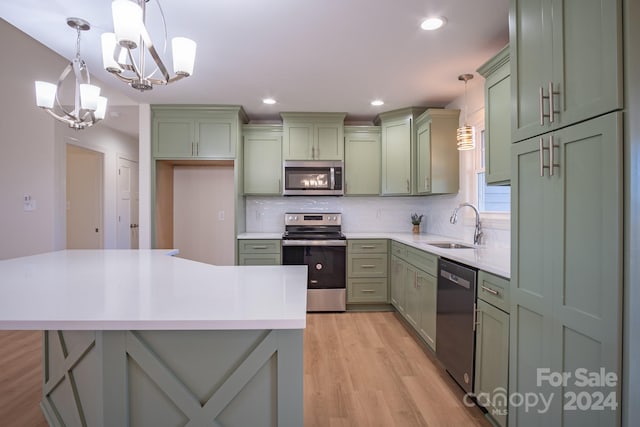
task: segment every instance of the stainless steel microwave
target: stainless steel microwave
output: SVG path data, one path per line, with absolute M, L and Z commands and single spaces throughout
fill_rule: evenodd
M 344 165 L 343 161 L 313 161 L 284 161 L 283 166 L 283 195 L 288 196 L 308 196 L 327 195 L 340 196 L 344 195 L 343 183 L 344 175 L 343 173 Z

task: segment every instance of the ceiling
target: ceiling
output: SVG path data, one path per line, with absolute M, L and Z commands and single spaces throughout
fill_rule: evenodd
M 190 78 L 142 93 L 128 87 L 102 69 L 100 34 L 113 30 L 109 0 L 1 0 L 0 17 L 66 58 L 71 59 L 75 54 L 75 31 L 66 25 L 66 17 L 80 17 L 90 22 L 92 29 L 82 34 L 81 53 L 93 75 L 102 82 L 103 89 L 119 91 L 122 95 L 116 101 L 123 109 L 110 102 L 110 110 L 121 115 L 137 103 L 162 104 L 241 104 L 252 121 L 278 120 L 280 111 L 345 112 L 349 122 L 370 121 L 380 112 L 411 106 L 443 106 L 464 93 L 464 84 L 456 79 L 460 74 L 473 72 L 508 42 L 508 0 L 232 0 L 160 0 L 170 37 L 185 36 L 197 41 L 195 70 Z M 156 45 L 162 46 L 158 9 L 152 0 L 148 5 L 147 26 Z M 447 24 L 437 32 L 420 30 L 421 21 L 431 15 L 446 16 Z M 261 100 L 273 96 L 279 103 L 265 106 Z M 380 98 L 386 103 L 380 107 L 372 107 L 370 101 Z M 168 68 L 172 67 L 169 51 L 163 57 Z M 52 70 L 52 81 L 61 70 Z

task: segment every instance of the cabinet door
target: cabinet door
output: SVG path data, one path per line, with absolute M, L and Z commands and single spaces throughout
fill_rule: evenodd
M 405 303 L 405 318 L 414 329 L 418 331 L 418 325 L 420 313 L 420 296 L 417 284 L 417 269 L 410 265 L 407 265 L 407 272 L 405 278 L 405 294 L 406 298 Z
M 416 151 L 417 157 L 416 161 L 417 167 L 416 190 L 417 193 L 422 194 L 431 192 L 431 122 L 426 122 L 417 129 L 417 147 Z
M 238 265 L 281 265 L 281 254 L 240 254 L 239 257 Z
M 236 142 L 236 131 L 231 120 L 219 119 L 199 119 L 195 121 L 196 131 L 196 156 L 201 157 L 231 158 L 235 158 Z
M 613 113 L 540 137 L 547 148 L 552 141 L 555 167 L 553 176 L 545 169 L 545 177 L 540 176 L 539 139 L 527 141 L 514 147 L 512 194 L 513 205 L 511 307 L 510 392 L 563 393 L 561 398 L 553 401 L 548 413 L 535 415 L 521 407 L 512 408 L 509 415 L 510 425 L 537 425 L 541 422 L 551 425 L 615 425 L 619 415 L 618 410 L 592 411 L 562 411 L 569 393 L 578 393 L 583 390 L 573 380 L 561 389 L 552 387 L 546 382 L 538 387 L 536 367 L 547 367 L 553 372 L 575 372 L 578 368 L 597 373 L 600 369 L 620 375 L 621 254 L 622 179 L 621 174 L 621 113 Z M 591 387 L 588 393 L 601 392 L 606 396 L 617 388 Z M 550 152 L 545 150 L 542 160 L 548 166 Z
M 484 406 L 501 427 L 506 426 L 508 408 L 506 398 L 503 405 L 494 406 L 493 402 L 501 403 L 502 399 L 497 399 L 496 395 L 508 396 L 508 362 L 509 340 L 509 315 L 482 300 L 477 300 L 477 309 L 476 347 L 475 358 L 475 376 L 474 393 L 479 399 L 479 403 Z
M 553 0 L 553 81 L 554 90 L 560 93 L 554 97 L 554 104 L 556 127 L 567 126 L 623 107 L 622 86 L 622 45 L 620 41 L 621 33 L 621 0 L 582 0 L 578 1 L 560 0 Z
M 396 120 L 383 123 L 382 128 L 382 195 L 407 195 L 411 193 L 411 118 Z
M 319 123 L 314 125 L 314 132 L 312 152 L 313 159 L 318 160 L 344 160 L 344 136 L 342 123 L 340 125 L 325 123 Z
M 381 149 L 380 132 L 359 133 L 347 133 L 345 137 L 345 195 L 378 195 L 380 192 L 380 167 Z
M 485 85 L 485 173 L 486 184 L 508 184 L 510 179 L 511 145 L 511 93 L 509 69 L 507 64 L 487 78 Z
M 313 137 L 314 139 L 314 126 L 313 122 L 294 122 L 285 124 L 284 128 L 283 143 L 283 160 L 311 160 L 315 151 Z
M 391 256 L 391 302 L 398 311 L 400 313 L 404 315 L 405 311 L 405 282 L 407 274 L 407 264 L 395 256 Z
M 282 175 L 282 163 L 281 158 L 282 138 L 281 133 L 267 132 L 252 132 L 244 136 L 243 156 L 244 172 L 244 194 L 251 194 L 277 195 L 282 193 L 281 181 Z
M 437 286 L 437 281 L 436 277 L 421 270 L 417 270 L 417 284 L 419 295 L 420 312 L 418 325 L 419 327 L 419 333 L 431 348 L 432 350 L 436 351 L 436 340 Z
M 548 94 L 548 85 L 552 80 L 552 47 L 551 0 L 511 0 L 510 18 L 514 25 L 510 25 L 510 70 L 513 101 L 512 122 L 512 142 L 520 141 L 529 137 L 541 134 L 550 130 L 551 126 L 548 119 L 544 119 L 541 125 L 541 111 L 543 107 L 548 115 L 548 104 L 540 97 L 540 90 Z
M 177 118 L 175 119 L 163 118 L 154 120 L 154 138 L 153 153 L 154 157 L 163 158 L 186 157 L 191 157 L 195 155 L 195 137 L 193 132 L 194 126 L 193 120 Z

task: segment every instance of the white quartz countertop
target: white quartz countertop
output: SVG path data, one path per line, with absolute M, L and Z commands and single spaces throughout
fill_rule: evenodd
M 169 250 L 66 250 L 0 261 L 0 329 L 87 330 L 182 330 L 205 329 L 211 330 L 242 329 L 303 329 L 306 325 L 307 266 L 215 266 L 171 256 Z
M 482 246 L 477 246 L 472 249 L 447 249 L 430 246 L 429 242 L 457 242 L 472 246 L 474 245 L 448 237 L 431 234 L 421 234 L 386 232 L 343 232 L 348 239 L 389 239 L 456 261 L 505 278 L 510 278 L 510 250 L 506 248 L 498 248 Z M 237 239 L 278 239 L 282 238 L 282 233 L 242 233 Z

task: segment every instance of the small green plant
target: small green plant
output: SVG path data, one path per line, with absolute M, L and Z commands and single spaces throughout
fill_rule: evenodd
M 411 221 L 413 225 L 419 225 L 421 222 L 424 215 L 422 214 L 418 215 L 417 213 L 412 213 L 411 216 Z

